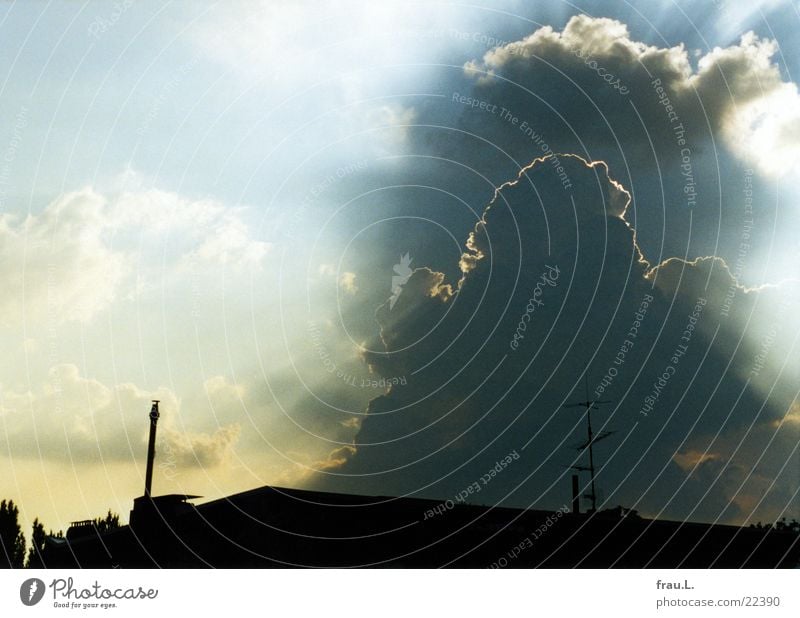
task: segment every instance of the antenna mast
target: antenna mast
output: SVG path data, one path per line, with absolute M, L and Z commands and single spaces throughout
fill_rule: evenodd
M 595 470 L 593 452 L 593 443 L 610 436 L 612 432 L 602 432 L 596 436 L 593 433 L 591 421 L 591 410 L 598 410 L 600 404 L 613 403 L 608 400 L 590 400 L 588 386 L 588 366 L 584 375 L 586 399 L 585 401 L 564 405 L 563 408 L 570 408 L 583 407 L 586 409 L 587 427 L 587 441 L 579 446 L 577 450 L 582 450 L 588 447 L 589 459 L 589 465 L 588 470 L 590 473 L 591 485 L 591 492 L 585 496 L 591 500 L 591 512 L 596 512 L 597 502 L 597 496 L 595 482 Z M 572 466 L 578 470 L 587 470 L 582 466 Z

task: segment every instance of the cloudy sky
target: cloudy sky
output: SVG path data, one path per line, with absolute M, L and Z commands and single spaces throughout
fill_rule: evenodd
M 792 1 L 649 0 L 645 2 L 326 2 L 126 2 L 6 2 L 0 8 L 0 272 L 4 292 L 0 300 L 0 496 L 18 501 L 26 523 L 38 516 L 52 529 L 114 509 L 126 518 L 133 497 L 142 494 L 148 402 L 162 400 L 154 491 L 199 494 L 211 499 L 266 484 L 371 494 L 453 498 L 511 452 L 520 456 L 471 501 L 555 509 L 569 500 L 569 465 L 586 465 L 575 445 L 585 437 L 584 417 L 562 405 L 588 396 L 611 401 L 593 416 L 595 429 L 615 432 L 596 447 L 600 504 L 630 506 L 649 516 L 742 523 L 800 516 L 800 363 L 798 359 L 800 230 L 800 8 Z

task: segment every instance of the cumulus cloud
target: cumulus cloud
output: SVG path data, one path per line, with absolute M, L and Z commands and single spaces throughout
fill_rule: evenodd
M 321 279 L 335 281 L 339 289 L 350 295 L 354 295 L 359 289 L 357 282 L 357 276 L 355 272 L 349 271 L 343 271 L 339 272 L 333 264 L 327 263 L 322 263 L 317 267 L 317 272 Z
M 392 145 L 401 145 L 407 140 L 409 125 L 413 124 L 417 117 L 417 112 L 414 108 L 400 105 L 383 105 L 370 109 L 367 113 L 364 120 L 365 126 L 369 128 L 377 128 L 381 130 L 385 141 Z
M 427 268 L 416 268 L 393 309 L 386 303 L 376 311 L 382 331 L 364 358 L 380 376 L 407 376 L 407 382 L 370 401 L 352 449 L 329 458 L 324 470 L 338 473 L 309 478 L 311 486 L 376 494 L 421 494 L 442 499 L 456 494 L 514 449 L 521 454 L 521 463 L 504 470 L 502 479 L 482 489 L 478 502 L 529 505 L 561 504 L 569 496 L 567 466 L 584 463 L 572 446 L 586 435 L 583 416 L 563 409 L 564 403 L 585 398 L 583 371 L 591 395 L 613 401 L 596 419 L 596 430 L 615 430 L 618 436 L 597 449 L 602 497 L 608 507 L 621 502 L 649 514 L 740 522 L 756 515 L 772 517 L 786 506 L 787 479 L 781 478 L 767 501 L 752 501 L 753 475 L 743 491 L 736 489 L 763 450 L 764 433 L 748 430 L 780 418 L 792 397 L 791 386 L 780 373 L 788 350 L 770 350 L 761 366 L 755 365 L 763 323 L 755 324 L 759 306 L 773 304 L 779 296 L 797 297 L 790 285 L 745 290 L 720 259 L 651 261 L 636 243 L 636 231 L 627 219 L 634 208 L 630 191 L 612 177 L 606 165 L 560 154 L 559 165 L 573 182 L 566 192 L 556 167 L 545 157 L 524 168 L 517 178 L 502 185 L 467 239 L 457 282 Z M 758 479 L 778 471 L 791 452 L 788 431 L 775 436 L 769 458 L 758 465 Z M 797 336 L 797 326 L 784 319 L 777 328 L 790 340 Z M 759 378 L 773 383 L 769 394 L 751 385 Z M 739 292 L 728 302 L 731 286 Z M 715 465 L 722 474 L 706 473 Z
M 245 395 L 246 390 L 244 385 L 229 381 L 225 376 L 217 375 L 209 378 L 204 381 L 204 388 L 208 396 L 216 400 L 222 398 L 227 401 L 241 400 Z
M 66 195 L 53 202 L 40 214 L 21 219 L 8 215 L 0 215 L 0 269 L 5 291 L 0 302 L 0 317 L 6 324 L 19 323 L 23 320 L 47 319 L 53 323 L 64 320 L 87 321 L 113 301 L 117 288 L 130 268 L 125 257 L 114 250 L 108 241 L 108 228 L 105 215 L 107 204 L 102 196 L 88 189 Z
M 719 459 L 718 455 L 713 453 L 701 452 L 691 450 L 686 452 L 678 453 L 673 457 L 676 464 L 684 471 L 691 471 L 707 462 L 715 461 Z
M 183 467 L 189 466 L 203 468 L 208 468 L 230 463 L 233 449 L 240 437 L 241 427 L 237 424 L 219 428 L 212 433 L 179 432 L 172 428 L 166 429 L 161 451 L 163 463 L 172 464 Z
M 773 423 L 773 427 L 780 427 L 782 422 L 787 423 L 791 425 L 795 425 L 800 426 L 800 403 L 794 402 L 791 407 L 787 410 L 786 415 L 781 419 L 776 419 Z
M 14 458 L 97 464 L 144 459 L 148 429 L 147 416 L 153 398 L 161 401 L 162 417 L 158 442 L 159 456 L 177 466 L 194 466 L 211 467 L 227 463 L 239 436 L 239 426 L 234 423 L 220 427 L 212 433 L 197 432 L 186 429 L 181 417 L 181 403 L 173 391 L 163 388 L 149 392 L 128 382 L 110 386 L 94 379 L 83 376 L 75 365 L 63 364 L 52 367 L 47 379 L 34 390 L 23 392 L 3 388 L 1 407 L 3 432 L 0 437 L 8 453 Z
M 355 454 L 356 450 L 354 447 L 345 445 L 331 451 L 326 459 L 316 462 L 313 466 L 314 470 L 320 471 L 335 470 L 341 467 Z
M 603 120 L 624 137 L 624 127 L 618 122 L 622 116 L 635 120 L 629 101 L 657 137 L 672 137 L 659 129 L 666 119 L 673 130 L 682 121 L 689 130 L 705 133 L 708 128 L 724 137 L 727 146 L 744 160 L 768 174 L 778 175 L 798 170 L 800 151 L 797 128 L 800 124 L 800 96 L 795 83 L 784 81 L 774 57 L 779 49 L 775 41 L 759 38 L 752 32 L 745 33 L 738 44 L 724 48 L 716 47 L 700 57 L 695 70 L 683 45 L 663 48 L 633 40 L 626 25 L 616 20 L 578 15 L 571 18 L 560 33 L 547 25 L 521 40 L 488 51 L 481 60 L 466 62 L 465 71 L 484 85 L 493 84 L 500 77 L 526 87 L 533 76 L 554 82 L 582 101 L 587 110 L 600 112 Z M 578 117 L 568 116 L 579 133 L 583 127 Z M 700 140 L 691 136 L 697 147 Z
M 740 44 L 726 48 L 716 48 L 699 60 L 697 74 L 690 77 L 689 84 L 696 88 L 702 101 L 718 113 L 717 122 L 730 147 L 743 159 L 771 176 L 800 171 L 800 134 L 800 97 L 796 84 L 783 81 L 778 65 L 773 59 L 779 50 L 776 41 L 758 38 L 751 32 L 742 36 Z
M 339 280 L 339 287 L 349 294 L 354 294 L 358 291 L 358 287 L 356 284 L 356 274 L 349 271 L 345 271 L 340 275 Z
M 45 207 L 42 212 L 22 218 L 0 214 L 0 276 L 4 282 L 5 292 L 0 302 L 0 319 L 7 324 L 46 322 L 51 325 L 69 321 L 88 322 L 134 286 L 133 273 L 146 277 L 150 266 L 163 273 L 165 266 L 177 270 L 191 265 L 204 267 L 220 265 L 239 270 L 257 269 L 270 248 L 268 244 L 254 238 L 240 211 L 209 200 L 192 201 L 173 193 L 151 190 L 106 196 L 87 188 L 62 196 Z
M 691 54 L 683 45 L 665 46 L 636 41 L 625 24 L 613 19 L 573 16 L 560 31 L 546 25 L 520 40 L 493 49 L 465 64 L 461 82 L 453 80 L 449 111 L 458 115 L 458 136 L 423 135 L 415 142 L 421 147 L 433 142 L 437 156 L 453 158 L 475 168 L 498 186 L 533 158 L 552 153 L 576 153 L 588 160 L 604 160 L 636 199 L 627 219 L 636 227 L 637 242 L 655 263 L 675 255 L 687 259 L 714 254 L 733 266 L 740 261 L 736 277 L 750 286 L 797 275 L 787 247 L 795 243 L 791 233 L 800 215 L 796 209 L 775 207 L 780 200 L 774 177 L 797 174 L 796 110 L 800 109 L 796 85 L 782 77 L 775 42 L 747 33 L 735 44 Z M 739 255 L 745 219 L 749 220 L 746 256 Z M 762 269 L 758 264 L 768 259 L 782 269 Z M 420 119 L 420 126 L 442 121 L 439 117 Z
M 166 241 L 177 246 L 179 253 L 179 265 L 204 267 L 220 265 L 239 270 L 250 270 L 259 268 L 270 248 L 270 244 L 253 237 L 252 231 L 243 217 L 243 209 L 239 207 L 229 207 L 211 199 L 191 200 L 174 193 L 153 189 L 132 193 L 122 193 L 108 207 L 106 223 L 118 235 L 134 233 L 154 236 L 162 242 Z

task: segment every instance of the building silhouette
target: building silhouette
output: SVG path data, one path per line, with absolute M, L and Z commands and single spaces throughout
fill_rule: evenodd
M 74 523 L 63 538 L 48 537 L 44 557 L 45 567 L 148 568 L 370 567 L 631 568 L 751 568 L 796 567 L 800 562 L 800 534 L 791 526 L 744 527 L 647 519 L 624 507 L 580 513 L 577 482 L 573 482 L 572 508 L 553 511 L 480 506 L 415 498 L 362 496 L 266 486 L 197 505 L 192 502 L 199 496 L 174 494 L 155 496 L 151 494 L 158 402 L 152 402 L 145 494 L 134 499 L 129 525 L 101 532 L 91 521 Z

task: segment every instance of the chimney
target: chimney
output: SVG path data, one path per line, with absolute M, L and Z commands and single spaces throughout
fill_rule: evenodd
M 152 483 L 153 467 L 155 455 L 155 444 L 157 424 L 160 415 L 158 405 L 160 400 L 153 400 L 151 410 L 149 416 L 150 420 L 149 443 L 148 441 L 147 461 L 145 485 L 145 496 L 149 498 L 151 495 Z
M 579 514 L 580 512 L 579 479 L 577 474 L 572 474 L 572 514 Z

